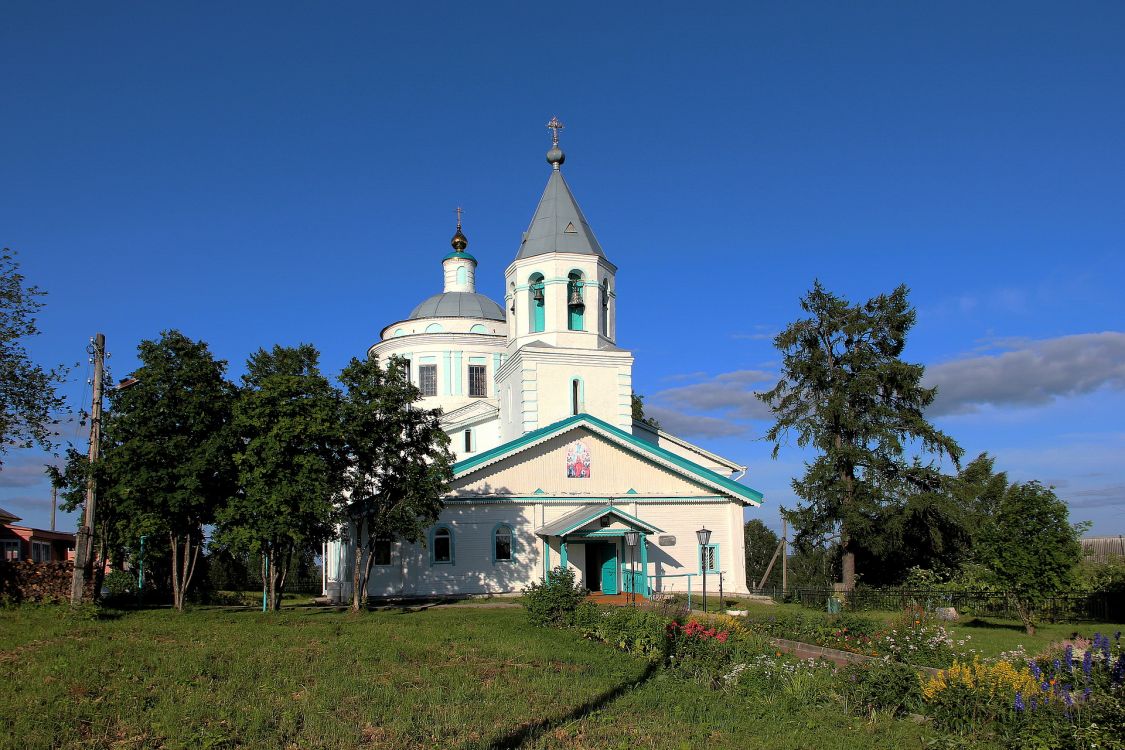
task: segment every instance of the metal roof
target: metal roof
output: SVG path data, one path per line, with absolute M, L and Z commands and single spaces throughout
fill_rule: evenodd
M 480 318 L 501 321 L 505 321 L 505 315 L 500 305 L 482 294 L 471 292 L 447 292 L 432 296 L 416 306 L 407 319 L 409 320 L 431 318 Z
M 617 508 L 610 503 L 583 506 L 537 529 L 535 533 L 541 536 L 554 536 L 565 535 L 605 515 L 614 515 L 631 527 L 639 529 L 647 533 L 660 533 L 662 530 Z
M 519 249 L 516 260 L 554 252 L 562 252 L 605 256 L 599 244 L 560 171 L 553 171 Z

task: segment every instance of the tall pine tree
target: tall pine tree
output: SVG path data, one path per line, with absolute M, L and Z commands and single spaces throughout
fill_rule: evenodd
M 907 334 L 916 320 L 905 285 L 856 306 L 828 291 L 817 281 L 800 304 L 809 317 L 792 323 L 774 339 L 783 356 L 783 376 L 772 390 L 757 395 L 772 408 L 776 421 L 765 437 L 774 443 L 773 457 L 791 433 L 800 447 L 813 447 L 819 455 L 793 483 L 794 492 L 806 502 L 790 515 L 800 537 L 822 535 L 838 530 L 843 554 L 843 582 L 846 590 L 855 587 L 855 558 L 850 546 L 853 533 L 866 533 L 878 517 L 880 508 L 898 494 L 904 483 L 924 488 L 934 485 L 938 478 L 932 463 L 908 462 L 903 453 L 911 445 L 932 456 L 948 455 L 957 463 L 962 452 L 954 440 L 929 424 L 923 411 L 933 402 L 937 389 L 922 387 L 923 366 L 902 361 Z

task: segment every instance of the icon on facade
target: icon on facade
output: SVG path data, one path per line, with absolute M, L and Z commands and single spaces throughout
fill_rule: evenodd
M 568 448 L 567 457 L 567 478 L 589 478 L 591 475 L 591 462 L 589 450 L 583 442 L 580 441 L 573 444 Z

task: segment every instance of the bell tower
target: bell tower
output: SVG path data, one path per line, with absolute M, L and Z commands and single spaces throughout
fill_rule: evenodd
M 514 259 L 505 272 L 505 301 L 508 325 L 508 359 L 499 374 L 500 390 L 504 440 L 579 413 L 588 413 L 631 432 L 631 353 L 616 347 L 616 266 L 607 258 L 560 170 L 566 158 L 558 143 L 563 124 L 553 117 L 547 126 L 552 131 L 552 145 L 545 158 L 552 168 L 547 184 Z

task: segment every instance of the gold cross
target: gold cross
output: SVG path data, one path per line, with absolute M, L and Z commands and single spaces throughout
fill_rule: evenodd
M 552 140 L 554 146 L 557 146 L 559 142 L 558 131 L 564 129 L 564 125 L 558 120 L 557 116 L 553 116 L 549 123 L 546 126 L 553 131 Z
M 461 216 L 463 212 L 463 208 L 459 207 L 455 207 L 455 211 L 457 215 L 457 229 L 461 229 L 462 224 L 461 223 Z

